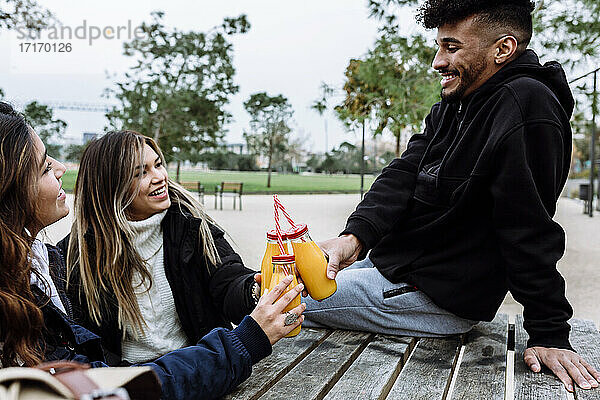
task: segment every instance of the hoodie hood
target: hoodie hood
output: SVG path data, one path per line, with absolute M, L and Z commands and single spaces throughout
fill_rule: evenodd
M 463 104 L 478 99 L 485 99 L 480 95 L 496 90 L 498 86 L 505 84 L 518 78 L 526 76 L 537 80 L 545 84 L 555 94 L 570 119 L 574 108 L 574 99 L 564 71 L 561 65 L 557 62 L 551 61 L 541 65 L 537 55 L 532 49 L 527 49 L 522 55 L 501 69 L 480 87 L 464 100 L 463 98 Z

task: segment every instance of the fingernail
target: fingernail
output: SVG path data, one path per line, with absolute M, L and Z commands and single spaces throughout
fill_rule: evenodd
M 590 380 L 589 382 L 591 385 L 591 386 L 595 388 L 598 387 L 598 382 L 594 380 Z
M 335 275 L 333 272 L 329 272 L 327 275 L 329 279 L 334 279 Z
M 573 392 L 573 386 L 569 384 L 568 386 L 567 384 L 567 390 L 571 392 Z
M 304 286 L 301 282 L 299 285 L 298 283 L 297 289 L 298 287 L 298 291 L 302 291 L 304 288 Z
M 582 382 L 580 386 L 582 387 L 580 388 L 586 389 L 590 389 L 591 387 L 591 386 L 587 381 L 583 381 L 585 382 Z

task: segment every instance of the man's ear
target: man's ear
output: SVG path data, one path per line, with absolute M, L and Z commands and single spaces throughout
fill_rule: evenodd
M 510 35 L 506 35 L 496 41 L 495 51 L 494 58 L 494 63 L 497 65 L 501 65 L 512 59 L 517 50 L 518 46 L 518 41 L 514 36 Z

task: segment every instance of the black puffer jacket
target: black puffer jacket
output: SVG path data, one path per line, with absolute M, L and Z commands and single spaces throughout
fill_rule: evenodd
M 370 257 L 382 274 L 392 282 L 405 281 L 413 284 L 432 298 L 437 305 L 462 317 L 475 320 L 492 320 L 508 290 L 524 307 L 524 326 L 530 336 L 529 345 L 570 348 L 568 320 L 573 312 L 565 296 L 565 283 L 555 266 L 564 253 L 565 237 L 563 230 L 553 219 L 558 198 L 567 178 L 571 153 L 571 131 L 569 123 L 574 103 L 564 72 L 558 62 L 541 65 L 534 51 L 528 51 L 503 68 L 459 104 L 451 104 L 443 101 L 433 106 L 423 134 L 413 135 L 405 153 L 386 167 L 348 221 L 344 232 L 356 235 L 371 253 Z
M 231 323 L 237 324 L 254 309 L 254 303 L 251 293 L 251 287 L 254 281 L 253 277 L 256 272 L 245 267 L 240 257 L 231 247 L 225 238 L 223 231 L 211 224 L 210 228 L 222 264 L 218 266 L 207 264 L 203 255 L 198 229 L 201 221 L 185 211 L 181 212 L 177 205 L 173 205 L 168 211 L 161 224 L 163 232 L 165 273 L 173 294 L 177 314 L 190 343 L 196 343 L 211 330 L 218 327 L 231 328 Z M 90 319 L 84 292 L 81 287 L 79 271 L 73 270 L 67 292 L 73 306 L 75 319 L 81 322 L 84 326 L 102 337 L 104 347 L 113 354 L 107 354 L 107 359 L 112 365 L 120 362 L 122 332 L 118 326 L 118 310 L 116 296 L 110 296 L 107 309 L 102 310 L 102 324 L 99 326 Z M 66 255 L 69 235 L 58 244 Z

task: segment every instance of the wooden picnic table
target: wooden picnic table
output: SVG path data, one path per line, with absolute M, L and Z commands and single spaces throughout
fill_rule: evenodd
M 352 331 L 303 328 L 298 337 L 281 339 L 273 348 L 273 354 L 254 366 L 252 375 L 234 392 L 225 399 L 283 399 L 287 400 L 332 399 L 346 400 L 357 399 L 527 399 L 600 399 L 600 389 L 576 390 L 575 396 L 565 390 L 560 381 L 548 370 L 537 374 L 530 371 L 523 362 L 523 352 L 526 347 L 527 335 L 523 328 L 521 315 L 511 322 L 506 315 L 500 314 L 491 322 L 478 323 L 468 334 L 441 339 L 423 339 L 375 334 Z M 572 326 L 571 343 L 593 366 L 600 367 L 600 334 L 592 321 L 574 319 L 570 321 Z

